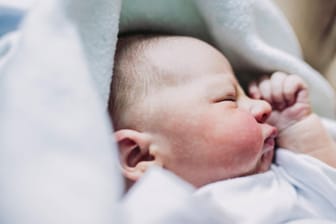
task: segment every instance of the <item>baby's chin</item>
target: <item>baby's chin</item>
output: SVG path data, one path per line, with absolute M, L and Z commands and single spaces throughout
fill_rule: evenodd
M 269 170 L 273 161 L 274 153 L 274 149 L 273 149 L 266 151 L 262 154 L 257 162 L 257 163 L 253 169 L 246 173 L 242 175 L 241 175 L 237 177 L 241 177 L 248 176 L 258 174 L 266 172 Z

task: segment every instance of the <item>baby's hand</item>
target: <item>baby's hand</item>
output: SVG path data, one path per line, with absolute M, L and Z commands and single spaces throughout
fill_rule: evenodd
M 266 122 L 278 128 L 279 132 L 280 132 L 311 114 L 311 106 L 309 102 L 308 91 L 307 86 L 303 80 L 299 76 L 295 75 L 288 75 L 281 72 L 277 72 L 272 74 L 270 78 L 267 77 L 258 83 L 254 82 L 249 86 L 249 94 L 252 98 L 257 99 L 262 99 L 270 103 L 273 110 L 270 116 Z

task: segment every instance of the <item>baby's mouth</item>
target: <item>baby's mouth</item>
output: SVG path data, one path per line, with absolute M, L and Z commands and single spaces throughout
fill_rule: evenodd
M 275 140 L 275 136 L 271 135 L 264 140 L 264 146 L 262 150 L 261 155 L 259 162 L 258 168 L 257 169 L 257 173 L 262 173 L 267 171 L 270 167 L 271 166 L 274 154 Z
M 264 146 L 262 152 L 263 156 L 265 156 L 264 154 L 270 151 L 273 151 L 275 146 L 275 139 L 277 135 L 277 129 L 273 127 L 270 131 L 267 138 L 264 141 Z
M 262 152 L 261 158 L 260 159 L 261 171 L 266 172 L 270 168 L 273 158 L 274 154 L 275 140 L 275 136 L 272 135 L 272 136 L 267 137 L 264 142 L 264 146 Z
M 264 141 L 263 147 L 262 149 L 258 167 L 259 167 L 257 173 L 259 173 L 266 172 L 270 167 L 271 166 L 274 154 L 275 143 L 275 139 L 277 135 L 277 130 L 275 127 L 269 126 L 268 126 L 267 136 L 265 140 Z
M 263 154 L 264 153 L 265 153 L 269 151 L 274 149 L 275 145 L 275 135 L 273 138 L 273 136 L 269 136 L 271 137 L 266 138 L 264 142 Z
M 278 133 L 277 129 L 274 127 L 272 127 L 271 130 L 269 130 L 268 134 L 265 136 L 269 136 L 264 140 L 264 150 L 262 151 L 267 151 L 274 148 L 275 144 L 275 139 Z

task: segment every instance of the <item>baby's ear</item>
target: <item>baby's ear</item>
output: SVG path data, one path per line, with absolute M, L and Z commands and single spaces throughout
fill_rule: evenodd
M 115 136 L 118 144 L 120 157 L 120 161 L 122 169 L 124 176 L 133 181 L 137 181 L 151 165 L 160 165 L 155 161 L 155 157 L 151 154 L 149 149 L 151 143 L 150 138 L 146 135 L 140 132 L 134 130 L 128 129 L 123 129 L 115 132 Z

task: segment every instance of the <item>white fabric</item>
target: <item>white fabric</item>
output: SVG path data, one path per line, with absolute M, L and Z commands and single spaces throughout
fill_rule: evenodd
M 118 214 L 118 201 L 121 196 L 123 186 L 116 159 L 117 155 L 113 144 L 112 131 L 105 107 L 94 85 L 91 75 L 101 76 L 101 72 L 112 68 L 105 66 L 101 69 L 91 72 L 99 63 L 86 55 L 106 55 L 105 63 L 113 57 L 113 38 L 117 33 L 117 28 L 106 21 L 97 26 L 85 20 L 94 16 L 98 19 L 107 20 L 119 13 L 119 5 L 105 2 L 106 10 L 100 9 L 102 1 L 42 0 L 27 14 L 20 28 L 20 32 L 6 37 L 0 45 L 4 53 L 0 63 L 0 204 L 0 224 L 99 224 L 122 223 Z M 94 40 L 91 35 L 101 32 L 106 25 L 106 35 Z M 79 34 L 77 30 L 87 28 Z
M 24 9 L 29 9 L 27 8 L 31 7 L 35 0 L 0 0 L 0 5 L 4 5 L 8 7 Z
M 297 222 L 301 220 L 315 220 L 336 221 L 336 169 L 330 167 L 320 161 L 306 155 L 295 154 L 287 150 L 279 149 L 276 154 L 276 165 L 272 165 L 271 170 L 265 173 L 217 182 L 203 187 L 196 192 L 196 196 L 208 197 L 208 200 L 212 201 L 218 204 L 235 223 L 272 223 Z
M 192 186 L 170 172 L 156 167 L 154 167 L 146 173 L 144 177 L 133 187 L 123 200 L 122 205 L 126 223 L 131 224 L 184 224 L 188 223 L 197 224 L 222 224 L 224 219 L 226 222 L 231 223 L 229 218 L 210 201 L 199 198 L 195 198 L 192 196 L 194 189 Z

